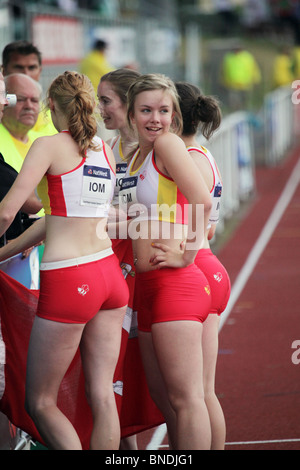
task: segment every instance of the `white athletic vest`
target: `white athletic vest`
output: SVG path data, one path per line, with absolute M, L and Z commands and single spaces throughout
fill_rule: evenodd
M 213 186 L 210 191 L 212 199 L 212 208 L 210 214 L 208 228 L 210 228 L 212 224 L 216 224 L 219 222 L 220 214 L 220 205 L 222 193 L 223 186 L 221 178 L 215 161 L 211 153 L 205 147 L 201 146 L 200 148 L 196 147 L 189 147 L 186 149 L 190 152 L 194 151 L 200 153 L 205 156 L 208 160 L 211 166 L 213 173 L 214 183 L 213 181 Z
M 93 141 L 102 149 L 99 151 L 88 150 L 86 155 L 75 169 L 60 175 L 45 174 L 38 186 L 37 191 L 45 210 L 45 214 L 66 217 L 108 217 L 109 209 L 113 196 L 116 177 L 114 172 L 111 167 L 105 151 L 104 142 L 99 137 L 95 137 Z
M 140 150 L 137 150 L 129 164 L 124 179 L 123 177 L 122 186 L 119 195 L 120 206 L 129 208 L 129 217 L 130 215 L 130 208 L 135 204 L 137 212 L 140 206 L 140 211 L 139 219 L 155 220 L 164 221 L 171 223 L 188 224 L 188 201 L 179 190 L 175 182 L 169 177 L 161 173 L 155 162 L 154 149 L 150 152 L 142 164 L 136 171 L 131 171 Z

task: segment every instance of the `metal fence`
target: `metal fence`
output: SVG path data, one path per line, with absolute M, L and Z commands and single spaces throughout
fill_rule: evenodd
M 142 73 L 153 72 L 163 73 L 178 80 L 181 67 L 178 59 L 180 40 L 180 29 L 174 16 L 164 19 L 143 16 L 136 19 L 116 18 L 117 19 L 105 18 L 98 14 L 82 10 L 71 15 L 62 12 L 54 8 L 36 5 L 28 5 L 25 9 L 25 25 L 24 34 L 40 48 L 43 58 L 43 64 L 42 85 L 45 90 L 53 78 L 68 67 L 78 68 L 81 58 L 90 51 L 94 39 L 99 38 L 104 39 L 109 43 L 108 58 L 114 67 L 121 67 L 135 62 Z M 70 37 L 70 21 L 73 21 L 74 29 L 74 34 Z M 70 60 L 70 51 L 73 51 L 74 61 Z M 61 52 L 66 49 L 64 56 Z M 52 58 L 48 53 L 52 52 Z M 55 53 L 58 60 L 55 60 Z
M 222 199 L 222 208 L 220 216 L 220 222 L 218 226 L 218 232 L 222 231 L 226 220 L 230 219 L 239 208 L 242 201 L 248 199 L 255 190 L 255 179 L 254 170 L 255 164 L 253 140 L 253 128 L 247 112 L 239 112 L 225 117 L 220 128 L 208 142 L 201 136 L 199 136 L 199 141 L 210 150 L 216 160 L 221 173 L 224 187 Z
M 221 222 L 218 227 L 218 232 L 222 231 L 225 223 L 238 211 L 243 201 L 248 200 L 255 191 L 255 167 L 256 163 L 267 165 L 278 165 L 292 145 L 296 136 L 300 136 L 300 105 L 292 102 L 292 87 L 287 87 L 276 90 L 265 97 L 262 112 L 256 116 L 247 112 L 238 112 L 224 118 L 221 126 L 209 142 L 199 135 L 199 141 L 211 151 L 217 162 L 223 178 L 224 190 L 221 217 Z M 130 52 L 126 57 L 138 62 L 141 72 L 158 72 L 167 74 L 175 80 L 184 78 L 178 54 L 178 36 L 175 32 L 180 30 L 172 19 L 167 23 L 151 18 L 140 18 L 138 22 L 122 19 L 117 20 L 105 19 L 87 12 L 72 15 L 72 19 L 82 26 L 83 54 L 88 52 L 94 37 L 104 34 L 112 38 L 116 34 L 123 38 Z M 58 17 L 68 20 L 70 16 L 57 11 L 35 5 L 28 5 L 24 20 L 24 37 L 29 40 L 33 39 L 33 25 L 38 18 L 56 21 Z M 5 45 L 14 39 L 12 22 L 6 2 L 0 0 L 0 48 L 3 49 Z M 50 81 L 67 67 L 64 63 L 48 61 L 43 68 L 42 85 L 45 90 Z M 68 61 L 68 67 L 78 68 L 79 60 Z M 191 66 L 190 73 L 197 76 L 198 71 Z M 195 37 L 191 36 L 191 43 L 196 44 Z M 75 38 L 68 37 L 70 45 Z M 167 46 L 160 50 L 162 43 Z M 121 53 L 120 60 L 125 60 Z M 121 66 L 120 62 L 115 66 Z M 45 39 L 51 41 L 50 37 Z
M 297 105 L 292 102 L 292 87 L 282 87 L 266 95 L 264 105 L 264 128 L 265 144 L 264 153 L 265 163 L 272 166 L 278 164 L 292 144 L 299 124 L 297 109 Z
M 7 44 L 13 40 L 13 31 L 12 22 L 7 4 L 7 2 L 2 2 L 4 1 L 0 0 L 0 47 L 1 53 L 6 44 Z
M 209 148 L 216 160 L 223 178 L 224 191 L 220 225 L 217 231 L 222 231 L 225 221 L 231 218 L 234 213 L 239 209 L 242 202 L 248 200 L 255 191 L 256 187 L 255 180 L 255 168 L 257 164 L 269 166 L 278 165 L 287 154 L 300 134 L 300 103 L 296 104 L 292 99 L 293 87 L 282 87 L 266 95 L 262 111 L 257 117 L 253 113 L 243 112 L 234 113 L 224 118 L 221 126 L 208 143 L 203 137 L 199 136 L 200 143 Z
M 112 61 L 116 67 L 123 66 L 130 61 L 139 63 L 141 73 L 152 72 L 164 73 L 175 80 L 187 78 L 199 77 L 201 73 L 191 62 L 195 52 L 199 30 L 194 24 L 194 29 L 187 27 L 191 34 L 186 41 L 187 46 L 193 49 L 193 56 L 186 55 L 185 71 L 179 58 L 180 50 L 180 28 L 174 15 L 170 15 L 169 19 L 140 16 L 137 20 L 120 18 L 116 19 L 104 18 L 100 15 L 83 10 L 70 15 L 55 8 L 50 8 L 40 4 L 24 5 L 23 32 L 25 38 L 41 45 L 44 62 L 41 83 L 45 91 L 53 78 L 67 68 L 77 69 L 81 57 L 88 53 L 95 37 L 103 37 L 112 42 Z M 254 168 L 256 164 L 274 165 L 278 164 L 292 144 L 300 122 L 300 105 L 295 106 L 292 101 L 292 87 L 283 87 L 266 95 L 261 112 L 256 115 L 245 112 L 235 113 L 224 118 L 221 128 L 208 143 L 202 137 L 201 140 L 212 152 L 219 164 L 223 177 L 225 186 L 223 208 L 223 221 L 229 218 L 239 208 L 241 201 L 247 199 L 255 189 L 255 181 Z M 6 1 L 0 0 L 0 44 L 1 48 L 12 39 L 12 23 Z M 195 64 L 199 64 L 196 57 Z

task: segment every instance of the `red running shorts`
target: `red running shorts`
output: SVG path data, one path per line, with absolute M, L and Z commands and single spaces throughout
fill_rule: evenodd
M 42 318 L 63 323 L 77 323 L 84 324 L 91 320 L 100 310 L 109 310 L 123 307 L 127 305 L 129 296 L 128 287 L 119 265 L 119 261 L 110 248 L 95 254 L 75 259 L 51 263 L 41 263 L 40 280 L 40 292 L 37 315 Z
M 173 269 L 175 268 L 166 268 L 140 273 L 136 273 L 136 305 L 138 313 L 138 329 L 150 333 L 152 324 L 157 323 L 175 321 L 189 321 L 204 322 L 209 313 L 211 304 L 211 298 L 209 285 L 207 280 L 204 275 L 196 265 L 193 264 L 185 268 Z
M 202 272 L 203 272 L 209 283 L 211 291 L 211 308 L 210 313 L 220 315 L 225 309 L 229 300 L 231 290 L 231 286 L 229 276 L 226 270 L 222 264 L 210 249 L 201 249 L 196 256 L 195 263 Z

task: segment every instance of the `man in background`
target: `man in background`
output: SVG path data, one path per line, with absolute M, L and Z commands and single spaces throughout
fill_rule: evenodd
M 37 121 L 39 115 L 40 109 L 41 88 L 38 82 L 26 75 L 22 74 L 12 74 L 4 78 L 7 93 L 16 95 L 17 99 L 17 104 L 13 107 L 5 107 L 3 114 L 2 122 L 0 125 L 0 150 L 4 155 L 6 163 L 10 164 L 18 173 L 21 169 L 24 159 L 29 149 L 33 142 L 38 136 L 33 130 Z
M 254 88 L 261 83 L 262 78 L 260 69 L 256 60 L 252 54 L 239 45 L 238 45 L 229 52 L 225 54 L 222 65 L 221 76 L 221 80 L 223 85 L 227 91 L 227 98 L 229 107 L 231 111 L 244 110 L 251 108 L 251 100 L 252 102 Z
M 17 41 L 7 44 L 2 53 L 2 70 L 4 77 L 14 73 L 19 73 L 24 74 L 39 82 L 42 69 L 42 55 L 36 46 L 29 42 L 21 40 L 22 41 Z M 41 136 L 48 135 L 54 135 L 57 131 L 52 122 L 50 112 L 43 110 L 43 106 L 41 104 L 39 115 L 33 130 Z
M 35 213 L 41 209 L 41 204 L 33 194 L 26 202 L 22 208 L 17 214 L 13 222 L 5 234 L 0 239 L 0 246 L 3 246 L 8 241 L 20 235 L 23 231 L 25 227 L 24 223 L 25 219 L 28 220 L 28 218 L 25 214 Z M 6 140 L 2 141 L 0 136 L 0 146 L 1 150 L 0 157 L 0 201 L 2 200 L 14 182 L 18 174 L 18 172 L 10 165 L 5 160 L 2 154 L 9 154 L 9 147 L 6 147 Z M 8 105 L 8 102 L 6 98 L 5 82 L 2 74 L 0 72 L 0 124 L 4 111 L 4 107 Z
M 101 77 L 114 69 L 108 61 L 106 57 L 106 52 L 108 45 L 103 39 L 99 39 L 95 41 L 92 49 L 88 55 L 83 59 L 80 65 L 80 72 L 88 76 L 92 83 L 96 94 L 97 92 L 97 88 Z

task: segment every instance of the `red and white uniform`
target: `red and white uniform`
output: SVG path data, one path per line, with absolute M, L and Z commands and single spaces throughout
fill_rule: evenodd
M 209 286 L 204 274 L 193 264 L 183 269 L 166 268 L 159 270 L 153 270 L 136 274 L 136 298 L 138 314 L 138 328 L 143 331 L 151 331 L 151 324 L 156 323 L 186 320 L 204 322 L 209 312 L 211 302 Z M 128 167 L 126 175 L 123 179 L 122 187 L 120 193 L 120 205 L 127 204 L 129 216 L 134 213 L 135 206 L 139 214 L 139 220 L 153 220 L 186 225 L 188 221 L 187 200 L 179 190 L 175 182 L 159 170 L 156 164 L 154 151 L 150 152 L 142 164 L 136 171 L 131 170 L 138 155 L 138 150 Z
M 116 177 L 107 157 L 103 141 L 96 136 L 93 141 L 99 144 L 101 151 L 88 150 L 86 155 L 75 169 L 60 175 L 45 174 L 38 186 L 37 191 L 43 205 L 46 215 L 52 215 L 66 217 L 108 217 L 109 209 L 112 200 Z
M 209 283 L 211 291 L 211 304 L 210 313 L 220 315 L 225 310 L 230 296 L 231 286 L 229 276 L 225 268 L 215 255 L 212 253 L 211 249 L 200 249 L 195 259 L 195 263 L 201 270 L 203 272 Z M 208 229 L 214 224 L 219 222 L 221 198 L 223 186 L 221 178 L 215 161 L 212 155 L 206 148 L 201 146 L 200 148 L 194 147 L 188 147 L 188 152 L 198 152 L 208 159 L 213 173 L 213 185 L 210 191 L 212 199 L 212 208 L 209 219 Z
M 209 222 L 208 228 L 210 228 L 212 224 L 218 224 L 220 217 L 220 207 L 223 185 L 218 169 L 216 162 L 209 150 L 202 146 L 200 148 L 196 147 L 189 147 L 186 149 L 190 152 L 197 152 L 201 154 L 206 157 L 210 164 L 213 174 L 213 185 L 211 189 L 210 188 L 210 192 L 212 199 L 212 208 L 210 213 Z
M 150 152 L 142 164 L 137 170 L 133 171 L 132 168 L 139 153 L 138 149 L 128 166 L 127 172 L 122 182 L 122 187 L 119 194 L 120 198 L 120 206 L 122 207 L 127 205 L 129 209 L 129 215 L 134 215 L 130 209 L 135 207 L 139 214 L 139 220 L 157 220 L 171 223 L 188 224 L 188 202 L 178 188 L 175 182 L 169 177 L 163 174 L 157 167 L 155 160 L 154 150 Z
M 165 420 L 151 398 L 148 388 L 141 357 L 137 334 L 137 316 L 136 305 L 134 301 L 134 297 L 136 290 L 135 286 L 136 274 L 134 268 L 132 245 L 131 238 L 125 239 L 112 239 L 113 250 L 117 256 L 129 289 L 129 299 L 126 314 L 123 325 L 121 348 L 119 358 L 114 377 L 114 383 L 119 385 L 118 389 L 114 386 L 118 409 L 121 409 L 120 420 L 123 437 L 140 432 L 163 423 Z M 112 205 L 119 206 L 119 194 L 121 186 L 127 170 L 127 163 L 122 152 L 121 137 L 117 135 L 110 144 L 113 151 L 116 163 L 116 183 Z
M 40 264 L 40 294 L 37 315 L 48 320 L 67 323 L 85 323 L 92 319 L 102 307 L 106 309 L 119 308 L 125 306 L 128 301 L 128 288 L 120 270 L 118 261 L 112 250 L 108 249 L 84 257 Z M 107 157 L 103 141 L 95 137 L 94 142 L 99 144 L 100 151 L 87 150 L 86 156 L 75 169 L 60 175 L 45 174 L 38 188 L 38 193 L 43 203 L 46 215 L 66 217 L 95 218 L 107 217 L 112 199 L 115 181 L 115 174 Z

